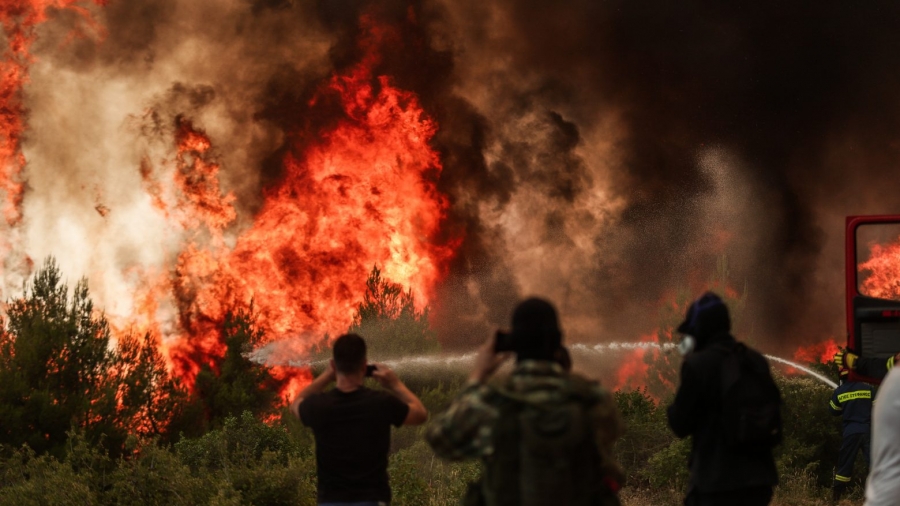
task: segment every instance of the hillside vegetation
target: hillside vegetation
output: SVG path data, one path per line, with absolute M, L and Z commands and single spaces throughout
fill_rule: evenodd
M 93 309 L 85 282 L 79 282 L 71 296 L 51 258 L 38 272 L 21 298 L 11 302 L 0 332 L 0 505 L 276 505 L 315 505 L 315 474 L 313 435 L 277 403 L 278 381 L 268 375 L 266 368 L 247 359 L 247 353 L 264 338 L 253 324 L 252 311 L 236 309 L 221 326 L 226 352 L 202 368 L 192 389 L 180 384 L 168 373 L 151 336 L 128 337 L 111 345 L 108 322 Z M 629 474 L 622 495 L 624 505 L 681 505 L 687 476 L 689 441 L 676 439 L 666 427 L 665 408 L 671 396 L 674 360 L 648 357 L 648 376 L 665 379 L 645 389 L 615 391 L 615 398 L 628 430 L 616 446 L 617 457 Z M 806 377 L 777 375 L 785 403 L 785 441 L 776 451 L 781 483 L 777 490 L 775 505 L 825 505 L 839 443 L 840 421 L 827 411 L 830 389 Z M 468 483 L 479 477 L 478 462 L 449 463 L 436 458 L 422 439 L 423 427 L 395 430 L 389 468 L 395 506 L 456 505 Z M 438 349 L 424 313 L 416 311 L 410 294 L 381 277 L 376 268 L 370 276 L 367 295 L 354 320 L 353 329 L 373 334 L 372 352 L 389 357 L 409 349 L 427 353 Z M 445 409 L 464 383 L 464 371 L 437 367 L 400 371 L 401 377 L 434 414 Z M 861 480 L 857 477 L 850 500 L 861 498 Z M 390 339 L 394 334 L 402 336 L 402 348 Z

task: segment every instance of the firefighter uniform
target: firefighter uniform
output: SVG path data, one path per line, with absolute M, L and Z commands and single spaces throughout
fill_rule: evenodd
M 833 500 L 837 500 L 848 485 L 851 479 L 855 459 L 859 451 L 862 450 L 866 465 L 869 465 L 870 457 L 871 418 L 874 395 L 874 388 L 867 383 L 852 381 L 843 381 L 846 377 L 846 370 L 841 370 L 841 383 L 835 390 L 830 401 L 830 407 L 832 414 L 842 416 L 843 425 L 842 440 L 833 482 Z

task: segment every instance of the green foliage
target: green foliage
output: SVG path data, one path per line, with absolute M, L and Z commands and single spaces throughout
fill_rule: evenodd
M 358 334 L 365 338 L 369 351 L 370 358 L 381 360 L 405 356 L 429 353 L 439 350 L 439 345 L 428 323 L 428 307 L 421 311 L 416 311 L 414 298 L 410 290 L 404 292 L 402 286 L 381 277 L 381 271 L 375 266 L 366 281 L 366 290 L 363 301 L 358 305 L 348 332 Z
M 99 504 L 96 496 L 85 481 L 69 465 L 60 462 L 50 455 L 36 455 L 27 445 L 0 464 L 2 472 L 2 486 L 0 486 L 0 505 L 46 506 L 65 505 L 91 506 Z
M 145 334 L 142 339 L 130 335 L 119 339 L 117 348 L 119 359 L 108 373 L 119 383 L 118 397 L 122 407 L 127 407 L 122 413 L 132 418 L 122 421 L 131 428 L 130 433 L 143 437 L 160 435 L 166 440 L 172 440 L 174 435 L 170 431 L 170 424 L 176 414 L 186 401 L 187 393 L 168 372 L 165 360 L 159 352 L 157 344 L 150 334 Z
M 477 480 L 481 473 L 481 464 L 476 461 L 453 463 L 444 461 L 434 455 L 430 448 L 420 437 L 415 444 L 392 455 L 390 460 L 389 471 L 394 498 L 392 504 L 398 506 L 418 506 L 423 505 L 444 506 L 457 505 L 469 483 Z
M 136 458 L 122 460 L 109 477 L 109 487 L 102 492 L 103 503 L 112 505 L 117 504 L 138 504 L 179 506 L 184 505 L 203 504 L 211 494 L 209 481 L 191 474 L 188 468 L 174 453 L 154 444 L 149 444 L 142 449 Z
M 626 426 L 626 432 L 617 442 L 615 448 L 616 458 L 626 471 L 626 484 L 631 487 L 672 488 L 681 490 L 686 482 L 687 474 L 686 462 L 689 451 L 689 443 L 676 438 L 668 427 L 664 404 L 657 403 L 645 389 L 626 392 L 619 391 L 614 394 L 615 401 Z
M 251 309 L 227 313 L 221 329 L 221 336 L 226 348 L 224 357 L 210 357 L 214 364 L 203 364 L 195 380 L 195 392 L 189 404 L 185 406 L 174 423 L 178 430 L 189 436 L 200 436 L 208 430 L 221 427 L 225 420 L 248 411 L 261 418 L 274 416 L 278 409 L 278 395 L 283 383 L 273 377 L 266 366 L 250 360 L 249 353 L 263 341 L 263 331 L 255 326 Z
M 842 425 L 840 416 L 833 416 L 827 407 L 833 390 L 818 381 L 805 377 L 786 377 L 775 374 L 780 388 L 784 404 L 782 411 L 784 430 L 784 440 L 776 454 L 779 473 L 784 474 L 807 472 L 816 477 L 817 483 L 821 486 L 830 486 L 841 438 Z
M 315 462 L 310 448 L 298 445 L 283 427 L 271 426 L 259 421 L 251 412 L 244 412 L 240 418 L 229 417 L 225 419 L 222 429 L 209 432 L 198 439 L 185 439 L 175 445 L 175 452 L 190 470 L 192 475 L 227 484 L 239 493 L 245 504 L 286 505 L 315 504 Z
M 82 431 L 87 439 L 97 445 L 101 440 L 110 451 L 119 452 L 130 433 L 138 433 L 147 427 L 156 427 L 169 413 L 154 393 L 157 387 L 167 380 L 152 342 L 125 338 L 114 348 L 110 348 L 110 332 L 107 320 L 95 311 L 84 279 L 78 282 L 70 299 L 68 286 L 61 281 L 59 270 L 53 258 L 49 258 L 25 288 L 23 297 L 10 301 L 5 331 L 0 332 L 0 444 L 16 447 L 26 444 L 39 454 L 48 452 L 61 456 L 71 427 Z
M 227 352 L 198 375 L 195 395 L 189 403 L 186 394 L 170 376 L 151 336 L 125 336 L 111 349 L 107 321 L 93 310 L 84 280 L 77 285 L 71 297 L 52 258 L 37 274 L 21 299 L 11 301 L 8 320 L 0 329 L 0 505 L 111 505 L 126 504 L 235 506 L 240 505 L 315 505 L 316 469 L 311 432 L 282 409 L 280 425 L 274 397 L 279 388 L 263 367 L 250 361 L 246 354 L 263 340 L 248 310 L 229 314 L 221 331 Z M 677 379 L 677 355 L 656 354 L 651 357 L 649 386 L 641 390 L 617 392 L 614 396 L 627 428 L 614 450 L 627 475 L 622 501 L 628 505 L 679 504 L 686 485 L 690 439 L 678 440 L 668 428 L 665 411 Z M 782 484 L 776 491 L 776 504 L 823 504 L 840 442 L 840 420 L 826 410 L 831 390 L 808 378 L 776 376 L 784 399 L 785 441 L 775 452 Z M 389 465 L 395 505 L 455 505 L 482 470 L 479 462 L 448 463 L 436 457 L 422 439 L 422 428 L 408 427 L 395 431 Z M 411 293 L 384 279 L 376 267 L 367 281 L 367 293 L 350 330 L 365 336 L 375 357 L 394 357 L 437 350 L 425 311 L 416 313 Z M 433 414 L 446 409 L 463 384 L 466 374 L 452 367 L 431 366 L 404 370 L 404 381 Z M 690 298 L 686 292 L 660 314 L 660 343 L 668 342 Z M 729 304 L 737 326 L 744 299 L 713 283 Z M 724 259 L 719 266 L 719 279 L 728 278 Z M 179 432 L 194 436 L 170 445 Z
M 172 447 L 161 446 L 152 441 L 132 441 L 124 457 L 114 458 L 92 445 L 81 433 L 70 433 L 64 459 L 37 454 L 28 447 L 2 448 L 0 462 L 0 505 L 24 504 L 29 505 L 76 504 L 105 506 L 119 504 L 182 506 L 187 505 L 315 505 L 315 462 L 309 429 L 265 424 L 249 412 L 225 419 L 221 427 L 198 438 L 184 439 Z M 825 413 L 830 389 L 803 377 L 777 377 L 785 400 L 785 442 L 775 451 L 781 479 L 774 504 L 824 505 L 840 433 L 840 420 Z M 617 392 L 614 396 L 626 425 L 626 433 L 615 446 L 616 456 L 628 474 L 622 496 L 625 505 L 680 504 L 686 483 L 690 439 L 678 440 L 668 428 L 664 409 L 669 401 L 657 402 L 644 390 Z M 421 428 L 408 427 L 394 434 L 402 440 L 390 457 L 389 470 L 395 506 L 457 505 L 467 485 L 480 477 L 481 465 L 476 461 L 452 463 L 436 458 L 421 436 Z M 411 385 L 435 413 L 458 393 L 461 384 L 456 375 L 416 376 Z
M 305 451 L 291 439 L 288 433 L 283 427 L 271 426 L 256 419 L 252 413 L 245 411 L 240 418 L 232 417 L 226 418 L 221 429 L 211 431 L 196 439 L 184 439 L 175 444 L 175 450 L 179 456 L 192 470 L 205 469 L 221 470 L 238 464 L 259 461 L 265 453 L 273 453 L 279 456 L 283 465 L 291 457 L 309 454 L 308 450 Z

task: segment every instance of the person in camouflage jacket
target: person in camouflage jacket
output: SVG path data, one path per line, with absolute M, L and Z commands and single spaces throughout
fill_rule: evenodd
M 426 440 L 438 456 L 450 460 L 481 459 L 484 463 L 484 477 L 470 489 L 470 493 L 480 497 L 463 503 L 493 506 L 503 504 L 619 504 L 615 494 L 625 476 L 613 456 L 613 444 L 623 432 L 623 425 L 611 393 L 596 382 L 571 373 L 563 364 L 570 365 L 563 347 L 555 310 L 549 303 L 540 299 L 530 299 L 521 303 L 514 311 L 512 336 L 500 333 L 479 349 L 468 384 L 445 412 L 435 418 L 426 431 Z M 522 479 L 520 475 L 504 478 L 510 473 L 526 473 L 531 467 L 526 456 L 517 453 L 519 433 L 514 428 L 511 437 L 505 427 L 522 411 L 522 406 L 538 406 L 540 412 L 568 404 L 583 414 L 586 440 L 574 441 L 567 450 L 565 437 L 548 445 L 554 468 L 567 469 L 568 484 L 554 483 L 551 471 L 536 470 L 537 477 Z M 517 360 L 512 373 L 505 379 L 488 381 L 499 366 L 514 354 Z M 496 349 L 505 336 L 512 339 L 514 353 L 505 353 Z M 513 420 L 512 425 L 519 428 L 520 422 Z M 519 490 L 522 482 L 527 490 Z M 506 444 L 510 438 L 517 440 Z

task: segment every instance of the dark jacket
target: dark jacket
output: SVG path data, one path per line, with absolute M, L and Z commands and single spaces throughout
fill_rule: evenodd
M 845 381 L 835 389 L 829 403 L 832 414 L 837 415 L 842 415 L 843 429 L 843 436 L 862 433 L 867 434 L 871 432 L 871 420 L 874 395 L 874 388 L 867 383 L 852 381 Z
M 778 480 L 774 459 L 771 450 L 767 448 L 740 450 L 725 445 L 722 416 L 722 366 L 726 351 L 736 343 L 731 334 L 723 333 L 703 340 L 697 351 L 690 353 L 685 357 L 681 371 L 681 381 L 674 401 L 667 411 L 669 426 L 678 437 L 693 436 L 690 460 L 690 480 L 689 489 L 704 493 L 729 491 L 761 486 L 774 486 Z M 768 369 L 768 364 L 764 357 L 752 349 L 748 349 L 748 354 L 755 367 Z

